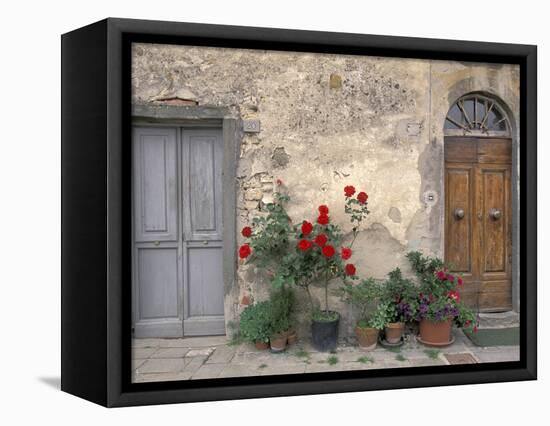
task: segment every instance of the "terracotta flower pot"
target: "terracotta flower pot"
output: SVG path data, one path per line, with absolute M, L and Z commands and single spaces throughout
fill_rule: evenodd
M 270 343 L 265 342 L 257 341 L 259 342 L 255 342 L 255 348 L 259 350 L 266 350 L 270 347 L 269 344 Z
M 400 342 L 403 335 L 404 329 L 404 322 L 396 322 L 394 323 L 388 323 L 385 328 L 385 341 L 391 344 L 396 344 Z
M 297 334 L 295 330 L 293 329 L 292 329 L 287 332 L 287 344 L 290 345 L 296 343 L 297 339 Z
M 359 345 L 362 350 L 369 351 L 375 349 L 377 344 L 379 334 L 379 330 L 374 328 L 364 328 L 356 326 L 355 328 L 355 332 Z
M 420 320 L 419 329 L 419 336 L 422 343 L 432 346 L 444 346 L 452 343 L 452 320 L 440 321 L 438 322 L 426 319 Z
M 281 352 L 285 350 L 286 349 L 287 341 L 287 337 L 286 333 L 282 333 L 274 335 L 270 338 L 270 346 L 272 351 L 275 352 Z

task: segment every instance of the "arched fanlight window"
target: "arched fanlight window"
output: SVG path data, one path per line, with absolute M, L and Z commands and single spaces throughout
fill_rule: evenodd
M 498 104 L 493 100 L 481 95 L 475 94 L 473 95 L 467 95 L 459 99 L 450 109 L 446 117 L 444 129 L 446 134 L 479 135 L 510 135 L 510 127 L 506 116 Z

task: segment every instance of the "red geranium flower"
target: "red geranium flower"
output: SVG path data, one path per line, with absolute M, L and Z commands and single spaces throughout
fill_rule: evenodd
M 329 245 L 325 245 L 322 249 L 322 252 L 325 257 L 331 257 L 335 254 L 335 250 L 333 246 Z
M 317 224 L 318 223 L 322 225 L 327 225 L 329 222 L 329 216 L 325 214 L 320 214 L 317 220 Z
M 351 248 L 346 247 L 342 247 L 341 254 L 342 259 L 345 260 L 349 259 L 351 257 L 352 253 L 352 252 Z
M 455 278 L 452 274 L 447 274 L 447 280 L 452 282 L 456 279 Z
M 314 240 L 315 244 L 316 244 L 320 247 L 322 247 L 327 243 L 328 239 L 328 237 L 324 234 L 318 234 Z
M 310 223 L 306 221 L 304 221 L 301 227 L 302 234 L 304 235 L 308 235 L 312 232 L 313 228 L 313 225 Z
M 478 330 L 478 327 L 476 326 L 474 326 L 473 330 L 476 334 Z
M 345 269 L 345 273 L 350 276 L 355 275 L 356 271 L 356 267 L 352 264 L 346 264 Z
M 458 291 L 454 290 L 453 290 L 448 293 L 448 296 L 455 301 L 458 302 L 460 301 L 460 293 Z
M 241 233 L 244 237 L 248 238 L 252 235 L 252 231 L 251 227 L 247 226 L 243 228 Z
M 368 196 L 365 192 L 361 192 L 357 195 L 357 199 L 361 204 L 365 204 L 367 202 Z
M 239 249 L 239 257 L 242 259 L 247 258 L 251 253 L 251 249 L 249 245 L 249 244 L 244 243 Z
M 459 286 L 463 285 L 463 279 L 459 277 L 458 280 L 458 284 Z
M 444 281 L 447 277 L 447 274 L 443 271 L 438 271 L 436 275 L 437 277 L 440 281 Z
M 355 190 L 354 186 L 349 185 L 344 188 L 345 195 L 346 197 L 350 197 L 354 195 L 356 190 Z
M 303 251 L 306 251 L 311 248 L 312 244 L 311 241 L 310 241 L 306 239 L 301 239 L 298 244 L 298 248 Z
M 329 211 L 329 210 L 328 206 L 324 205 L 320 205 L 318 208 L 319 213 L 322 215 L 328 215 Z
M 283 181 L 281 179 L 277 179 L 276 182 L 278 186 L 279 186 L 283 185 Z

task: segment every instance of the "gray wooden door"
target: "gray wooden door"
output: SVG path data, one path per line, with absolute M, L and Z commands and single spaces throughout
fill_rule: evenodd
M 177 337 L 195 335 L 225 334 L 223 299 L 222 250 L 223 245 L 221 213 L 222 205 L 221 181 L 222 151 L 221 129 L 191 129 L 160 127 L 135 127 L 133 134 L 133 240 L 133 324 L 135 337 Z

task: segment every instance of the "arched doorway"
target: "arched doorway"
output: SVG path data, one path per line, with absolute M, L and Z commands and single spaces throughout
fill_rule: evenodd
M 512 135 L 510 123 L 503 110 L 495 100 L 481 94 L 469 94 L 461 98 L 451 106 L 445 121 L 444 131 L 445 155 L 445 260 L 455 272 L 463 274 L 464 280 L 462 296 L 466 303 L 484 312 L 512 310 L 512 208 L 511 178 L 512 170 Z

